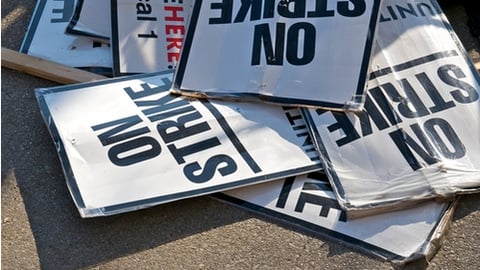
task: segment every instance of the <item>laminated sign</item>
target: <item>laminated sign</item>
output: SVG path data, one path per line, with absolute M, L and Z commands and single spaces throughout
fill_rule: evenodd
M 180 53 L 186 32 L 188 19 L 192 8 L 193 0 L 186 0 L 182 1 L 174 0 L 151 1 L 133 0 L 112 0 L 111 12 L 113 64 L 115 76 L 138 73 L 147 73 L 160 71 L 175 68 L 180 58 Z
M 305 175 L 283 179 L 236 189 L 213 195 L 215 197 L 246 209 L 295 227 L 321 236 L 330 238 L 366 252 L 397 263 L 403 263 L 422 258 L 430 258 L 439 246 L 433 242 L 441 240 L 450 221 L 454 209 L 453 204 L 432 202 L 421 204 L 414 208 L 371 216 L 353 220 L 348 220 L 345 213 L 340 207 L 328 182 L 323 174 L 316 172 Z
M 326 107 L 335 109 L 356 108 L 363 102 L 366 78 L 373 36 L 375 31 L 380 0 L 366 0 L 344 1 L 339 0 L 293 1 L 265 0 L 257 1 L 205 0 L 195 2 L 172 91 L 185 95 L 216 98 L 257 99 L 275 103 Z
M 111 35 L 110 2 L 112 0 L 77 0 L 76 6 L 74 12 L 66 29 L 65 28 L 65 33 L 73 35 L 89 37 L 90 38 L 101 42 L 108 43 Z
M 112 66 L 112 60 L 111 51 L 108 45 L 98 42 L 86 37 L 78 36 L 66 35 L 65 31 L 74 11 L 76 1 L 72 0 L 38 0 L 35 11 L 32 17 L 28 31 L 25 36 L 20 51 L 27 54 L 68 66 L 85 69 L 98 73 L 111 74 Z
M 431 197 L 449 197 L 456 194 L 480 191 L 480 102 L 479 97 L 480 77 L 439 7 L 435 1 L 412 1 L 384 0 L 374 50 L 364 111 L 357 113 L 330 112 L 321 110 L 304 110 L 316 143 L 324 162 L 326 171 L 342 206 L 349 211 L 373 210 L 379 207 L 389 207 Z
M 174 71 L 170 71 L 53 88 L 38 89 L 36 93 L 43 117 L 48 126 L 58 151 L 72 196 L 83 217 L 110 215 L 140 209 L 158 204 L 260 182 L 318 170 L 320 166 L 318 157 L 300 113 L 297 109 L 263 106 L 248 103 L 202 102 L 168 94 Z

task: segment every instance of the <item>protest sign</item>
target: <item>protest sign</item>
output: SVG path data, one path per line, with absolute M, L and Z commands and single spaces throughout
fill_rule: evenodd
M 91 39 L 106 43 L 109 43 L 111 30 L 110 7 L 110 0 L 77 0 L 74 12 L 66 29 L 65 28 L 65 33 L 73 35 L 89 37 Z
M 273 106 L 261 106 L 257 104 L 198 101 L 168 94 L 174 71 L 167 71 L 59 87 L 38 89 L 36 93 L 43 117 L 56 145 L 71 193 L 82 217 L 109 215 L 135 210 L 167 202 L 313 171 L 320 169 L 319 159 L 298 109 Z
M 295 105 L 327 107 L 334 109 L 356 108 L 362 104 L 373 35 L 375 31 L 380 0 L 334 1 L 276 1 L 272 0 L 254 1 L 220 1 L 206 0 L 195 2 L 184 45 L 174 82 L 172 92 L 197 97 L 245 99 L 258 99 L 268 102 Z
M 22 43 L 20 51 L 24 53 L 54 62 L 68 66 L 85 69 L 97 73 L 101 73 L 107 75 L 111 74 L 112 66 L 112 60 L 110 48 L 106 45 L 96 41 L 92 41 L 90 38 L 73 36 L 65 34 L 65 30 L 73 13 L 76 1 L 72 0 L 39 0 L 31 20 L 29 28 Z
M 325 165 L 325 169 L 342 207 L 352 213 L 396 206 L 422 199 L 437 197 L 447 198 L 462 193 L 477 192 L 480 187 L 480 105 L 479 97 L 480 77 L 468 56 L 436 2 L 427 0 L 411 2 L 384 0 L 382 8 L 378 34 L 376 38 L 370 72 L 369 88 L 363 112 L 353 113 L 330 112 L 319 110 L 304 110 L 316 143 Z
M 306 231 L 341 242 L 350 246 L 391 261 L 397 263 L 403 263 L 422 258 L 427 259 L 434 255 L 439 246 L 435 244 L 442 238 L 449 223 L 454 209 L 453 204 L 432 202 L 421 204 L 414 208 L 352 220 L 348 220 L 346 214 L 339 205 L 325 175 L 319 171 L 305 175 L 288 178 L 231 190 L 213 195 L 215 197 L 254 212 Z
M 192 6 L 192 0 L 178 1 L 174 0 L 156 1 L 146 1 L 112 0 L 111 12 L 112 16 L 112 44 L 114 71 L 115 76 L 130 74 L 155 72 L 168 69 L 174 69 L 180 57 L 180 52 L 186 31 L 188 20 Z

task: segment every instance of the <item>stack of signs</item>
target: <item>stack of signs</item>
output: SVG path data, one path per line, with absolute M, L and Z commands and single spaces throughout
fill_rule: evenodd
M 478 118 L 480 114 L 480 78 L 436 2 L 426 0 L 410 3 L 394 0 L 386 0 L 382 11 L 371 63 L 366 101 L 363 112 L 348 113 L 309 109 L 304 111 L 314 135 L 315 142 L 321 154 L 325 169 L 343 209 L 347 210 L 351 216 L 366 214 L 373 211 L 385 211 L 385 208 L 400 207 L 414 203 L 418 200 L 435 197 L 451 197 L 458 193 L 478 192 L 480 188 L 480 125 Z
M 431 244 L 442 235 L 453 210 L 453 204 L 428 201 L 420 204 L 418 200 L 477 191 L 480 185 L 479 102 L 479 77 L 434 0 L 403 1 L 393 0 L 337 1 L 163 1 L 111 0 L 110 5 L 91 0 L 40 0 L 21 51 L 74 67 L 99 67 L 114 70 L 114 75 L 131 75 L 98 82 L 40 89 L 36 93 L 43 117 L 56 144 L 69 189 L 82 217 L 110 215 L 136 210 L 181 199 L 213 193 L 221 199 L 292 225 L 342 241 L 391 261 L 402 262 L 432 256 L 438 245 Z M 207 101 L 173 95 L 177 94 L 226 99 L 258 100 L 305 107 L 213 100 Z M 92 14 L 93 10 L 111 14 L 111 22 Z M 109 36 L 111 47 L 97 41 Z M 56 41 L 63 49 L 55 48 L 45 39 Z M 416 206 L 395 212 L 408 204 Z M 78 46 L 79 39 L 89 46 Z M 320 169 L 325 167 L 325 175 L 320 176 Z M 60 12 L 61 22 L 54 19 Z

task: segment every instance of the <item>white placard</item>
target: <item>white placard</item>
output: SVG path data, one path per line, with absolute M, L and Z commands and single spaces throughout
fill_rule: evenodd
M 62 64 L 67 66 L 86 69 L 94 72 L 110 75 L 112 68 L 112 60 L 110 47 L 105 44 L 91 40 L 90 38 L 73 36 L 65 34 L 65 30 L 73 13 L 76 1 L 72 0 L 39 0 L 38 2 L 28 30 L 23 41 L 20 51 L 27 54 Z
M 432 197 L 450 197 L 458 193 L 478 192 L 480 187 L 480 89 L 480 77 L 435 0 L 412 1 L 384 0 L 375 44 L 365 109 L 362 113 L 336 113 L 317 110 L 305 110 L 328 174 L 342 206 L 351 212 L 395 205 Z
M 349 245 L 388 260 L 398 263 L 403 263 L 423 257 L 428 258 L 434 255 L 438 246 L 431 241 L 438 241 L 445 232 L 445 226 L 449 223 L 453 209 L 453 205 L 433 202 L 421 204 L 414 208 L 352 220 L 348 220 L 346 214 L 339 205 L 325 175 L 317 172 L 304 175 L 250 186 L 236 189 L 213 195 L 216 197 L 247 209 L 296 227 Z
M 314 148 L 298 109 L 269 106 L 261 106 L 257 104 L 198 101 L 168 94 L 174 71 L 168 71 L 82 84 L 41 89 L 36 91 L 42 114 L 57 147 L 72 195 L 83 217 L 115 214 L 139 209 L 176 200 L 317 170 L 320 168 L 318 153 Z
M 65 28 L 65 33 L 78 36 L 84 36 L 105 43 L 109 43 L 111 32 L 110 0 L 77 0 L 74 12 L 66 29 Z
M 319 1 L 276 1 L 272 0 L 260 1 L 234 1 L 206 0 L 195 2 L 178 69 L 175 78 L 173 92 L 193 96 L 205 96 L 214 98 L 257 99 L 275 103 L 327 107 L 336 109 L 355 108 L 362 104 L 372 41 L 375 30 L 380 0 L 339 1 L 335 0 Z
M 112 44 L 114 71 L 115 76 L 119 76 L 128 74 L 156 72 L 169 69 L 174 69 L 179 61 L 181 49 L 187 29 L 187 25 L 192 6 L 193 0 L 187 0 L 181 1 L 175 0 L 153 1 L 129 0 L 112 0 Z

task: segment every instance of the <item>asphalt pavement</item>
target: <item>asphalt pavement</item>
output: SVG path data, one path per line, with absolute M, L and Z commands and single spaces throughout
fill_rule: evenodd
M 1 255 L 1 269 L 393 269 L 392 264 L 355 250 L 341 243 L 300 231 L 215 200 L 207 196 L 170 203 L 144 210 L 105 218 L 81 219 L 69 194 L 53 142 L 43 121 L 34 94 L 34 88 L 57 85 L 52 82 L 3 68 L 1 72 L 1 220 L 2 224 Z M 408 265 L 403 268 L 418 269 L 480 269 L 480 195 L 467 195 L 462 197 L 455 212 L 451 226 L 437 254 L 428 265 L 420 263 Z M 28 26 L 36 1 L 30 0 L 19 1 L 5 0 L 1 2 L 2 14 L 2 47 L 18 50 Z M 446 13 L 472 58 L 480 60 L 480 42 L 469 34 L 463 7 L 456 5 L 445 7 Z

